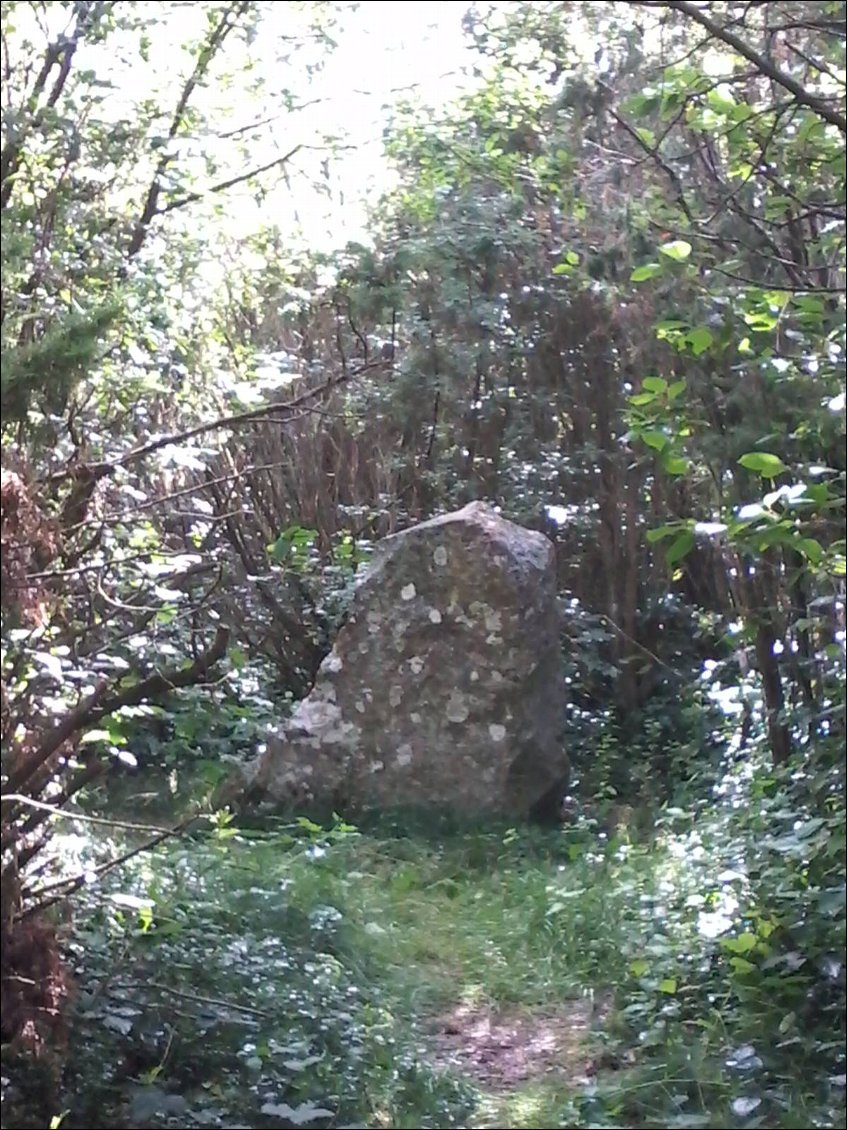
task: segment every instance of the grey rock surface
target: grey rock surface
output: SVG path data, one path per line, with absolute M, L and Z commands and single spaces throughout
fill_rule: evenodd
M 557 806 L 567 780 L 567 760 L 561 741 L 563 697 L 553 545 L 543 536 L 504 519 L 485 504 L 475 503 L 384 539 L 357 585 L 348 616 L 307 697 L 300 702 L 249 772 L 251 794 L 282 805 L 330 804 L 339 810 L 411 804 L 457 809 L 465 813 L 498 812 L 523 817 L 544 806 Z

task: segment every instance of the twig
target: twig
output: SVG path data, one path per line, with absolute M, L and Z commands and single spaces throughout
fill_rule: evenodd
M 51 813 L 56 816 L 69 820 L 75 820 L 132 831 L 141 831 L 151 833 L 169 832 L 171 830 L 160 826 L 140 824 L 68 811 L 52 804 L 36 800 L 23 794 L 9 793 L 3 793 L 1 798 Z
M 616 624 L 610 617 L 604 614 L 599 614 L 601 619 L 607 622 L 619 635 L 645 654 L 657 664 L 675 676 L 680 678 L 680 673 L 662 660 L 652 651 L 640 643 Z
M 28 898 L 40 899 L 43 895 L 56 891 L 45 901 L 37 901 L 20 914 L 20 920 L 24 920 L 65 899 L 91 881 L 92 870 L 88 870 L 76 876 L 49 884 L 28 893 Z M 99 878 L 138 855 L 155 847 L 166 839 L 174 837 L 184 831 L 203 814 L 199 810 L 170 829 L 164 830 L 144 843 L 94 868 L 92 873 Z
M 258 176 L 277 166 L 286 164 L 303 146 L 297 145 L 286 154 L 258 168 L 249 170 L 203 190 L 192 193 L 172 201 L 157 209 L 155 215 L 160 216 L 200 200 L 207 196 L 228 190 L 238 184 Z
M 761 73 L 794 95 L 798 103 L 806 107 L 840 130 L 842 134 L 847 134 L 847 118 L 828 105 L 825 101 L 808 91 L 790 75 L 783 71 L 727 27 L 722 27 L 709 15 L 707 10 L 699 7 L 690 0 L 642 0 L 645 6 L 670 8 L 680 12 L 709 31 L 715 38 L 733 48 L 741 55 L 756 66 Z
M 209 997 L 197 994 L 185 992 L 160 983 L 146 981 L 142 983 L 130 982 L 123 985 L 127 988 L 148 988 L 165 992 L 181 999 L 197 1003 L 222 1007 L 249 1014 L 263 1017 L 267 1017 L 271 1015 L 268 1011 L 251 1006 L 242 1005 L 225 999 Z
M 87 472 L 98 480 L 113 474 L 118 468 L 127 466 L 167 446 L 177 444 L 217 429 L 232 427 L 281 412 L 288 414 L 301 405 L 332 391 L 341 384 L 370 371 L 381 369 L 385 363 L 378 361 L 360 366 L 325 383 L 305 391 L 300 395 L 282 403 L 265 405 L 260 408 L 215 419 L 192 427 L 183 431 L 160 436 L 111 460 L 99 461 L 88 466 Z M 40 481 L 58 482 L 79 474 L 79 467 L 52 473 Z M 276 422 L 288 422 L 282 418 L 275 418 Z

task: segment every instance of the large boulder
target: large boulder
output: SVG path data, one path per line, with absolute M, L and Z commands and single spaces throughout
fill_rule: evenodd
M 250 793 L 283 805 L 328 804 L 340 810 L 410 804 L 448 807 L 468 813 L 499 812 L 522 817 L 556 811 L 567 780 L 567 760 L 561 741 L 563 702 L 553 547 L 545 537 L 507 521 L 486 505 L 475 503 L 382 540 L 355 591 L 348 617 L 318 674 L 314 688 L 273 738 L 249 775 Z

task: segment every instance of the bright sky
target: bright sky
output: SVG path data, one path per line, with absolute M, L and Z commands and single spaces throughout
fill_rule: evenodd
M 275 222 L 283 231 L 299 222 L 312 247 L 342 244 L 363 234 L 366 200 L 374 201 L 391 180 L 381 154 L 381 139 L 391 103 L 411 95 L 437 110 L 460 91 L 463 71 L 470 58 L 461 24 L 470 0 L 409 0 L 391 5 L 383 0 L 365 0 L 342 4 L 335 49 L 328 53 L 313 43 L 281 63 L 280 39 L 295 38 L 308 26 L 311 5 L 268 4 L 250 54 L 258 65 L 250 71 L 242 67 L 249 59 L 235 37 L 229 37 L 222 67 L 236 72 L 232 88 L 220 85 L 220 67 L 214 67 L 212 81 L 195 92 L 191 102 L 211 114 L 211 124 L 222 136 L 261 118 L 273 119 L 251 142 L 250 164 L 258 166 L 300 144 L 305 147 L 291 163 L 292 184 L 265 201 L 259 214 L 250 186 L 227 193 L 228 221 L 233 229 L 248 230 L 263 222 Z M 166 5 L 150 0 L 137 0 L 123 9 L 146 23 L 151 42 L 148 61 L 139 59 L 137 32 L 110 37 L 106 45 L 85 44 L 74 58 L 74 69 L 91 69 L 106 85 L 96 114 L 109 118 L 133 117 L 139 102 L 149 99 L 170 114 L 194 59 L 183 47 L 205 35 L 207 13 L 215 5 L 175 0 Z M 71 29 L 72 18 L 65 4 L 16 9 L 13 23 L 21 38 L 16 61 L 28 69 L 30 83 L 47 44 Z M 184 128 L 173 151 L 176 165 L 192 168 L 209 184 L 243 170 L 242 159 L 233 140 L 212 141 L 220 171 L 207 180 L 200 152 L 209 150 L 209 138 L 193 139 Z M 329 153 L 318 144 L 329 133 L 345 143 L 345 149 L 332 160 L 328 173 L 321 168 Z M 265 80 L 264 105 L 241 92 L 261 74 Z M 292 114 L 285 109 L 285 90 L 307 108 Z M 318 194 L 311 185 L 323 175 L 331 193 Z M 320 58 L 324 65 L 310 76 L 307 68 Z M 9 87 L 3 91 L 13 103 L 17 94 Z M 233 106 L 232 90 L 240 91 Z
M 333 202 L 317 195 L 305 185 L 295 188 L 293 204 L 303 228 L 312 238 L 332 243 L 354 239 L 363 233 L 366 200 L 373 201 L 388 185 L 391 177 L 381 157 L 382 134 L 392 103 L 411 95 L 437 110 L 457 94 L 464 85 L 462 71 L 471 59 L 461 25 L 468 4 L 463 0 L 414 0 L 390 5 L 381 0 L 365 0 L 346 14 L 337 46 L 314 84 L 323 101 L 308 111 L 300 129 L 339 133 L 353 147 L 334 160 L 331 175 Z M 297 163 L 313 177 L 318 171 L 322 156 L 312 153 L 298 157 Z M 274 6 L 284 19 L 284 5 Z
M 391 172 L 382 155 L 382 135 L 393 104 L 411 98 L 436 115 L 470 82 L 471 63 L 481 61 L 469 48 L 461 24 L 471 0 L 364 0 L 336 5 L 342 10 L 333 52 L 314 42 L 286 59 L 286 45 L 308 30 L 314 10 L 311 4 L 263 3 L 263 20 L 250 47 L 230 35 L 222 59 L 214 63 L 209 80 L 196 89 L 190 102 L 207 115 L 212 134 L 193 137 L 185 125 L 167 149 L 155 149 L 181 92 L 217 4 L 192 0 L 135 0 L 120 7 L 142 23 L 151 41 L 146 59 L 139 58 L 139 30 L 120 31 L 102 44 L 85 44 L 73 60 L 75 69 L 91 69 L 101 84 L 101 101 L 94 114 L 115 121 L 136 117 L 145 103 L 161 109 L 133 181 L 123 189 L 137 197 L 162 151 L 173 157 L 166 179 L 177 195 L 219 183 L 302 147 L 286 167 L 291 180 L 257 204 L 255 186 L 247 182 L 214 199 L 225 202 L 225 231 L 240 235 L 273 223 L 290 239 L 298 227 L 311 250 L 327 250 L 366 235 L 366 210 L 391 183 Z M 15 9 L 14 22 L 21 34 L 20 50 L 31 82 L 47 42 L 70 29 L 73 20 L 67 5 L 48 4 Z M 217 223 L 200 202 L 170 218 L 189 229 Z M 509 10 L 509 0 L 485 0 L 480 7 Z M 86 172 L 109 182 L 115 170 L 98 168 Z M 332 134 L 340 147 L 333 156 L 323 141 Z M 265 78 L 262 95 L 249 93 L 259 76 Z M 285 99 L 291 94 L 302 108 L 290 113 Z M 218 168 L 209 170 L 204 159 L 211 152 Z M 249 154 L 238 148 L 249 139 Z M 197 178 L 187 183 L 180 170 Z M 206 239 L 213 258 L 213 238 Z

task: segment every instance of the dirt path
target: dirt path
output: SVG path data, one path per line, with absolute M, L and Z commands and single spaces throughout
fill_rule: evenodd
M 575 1087 L 587 1084 L 594 1072 L 594 1056 L 590 1036 L 597 1019 L 596 1005 L 589 998 L 562 1002 L 556 1010 L 534 1011 L 527 1009 L 495 1010 L 485 1006 L 461 1005 L 439 1019 L 434 1036 L 435 1061 L 438 1066 L 458 1072 L 485 1091 L 493 1093 L 510 1093 L 526 1084 L 556 1075 Z

